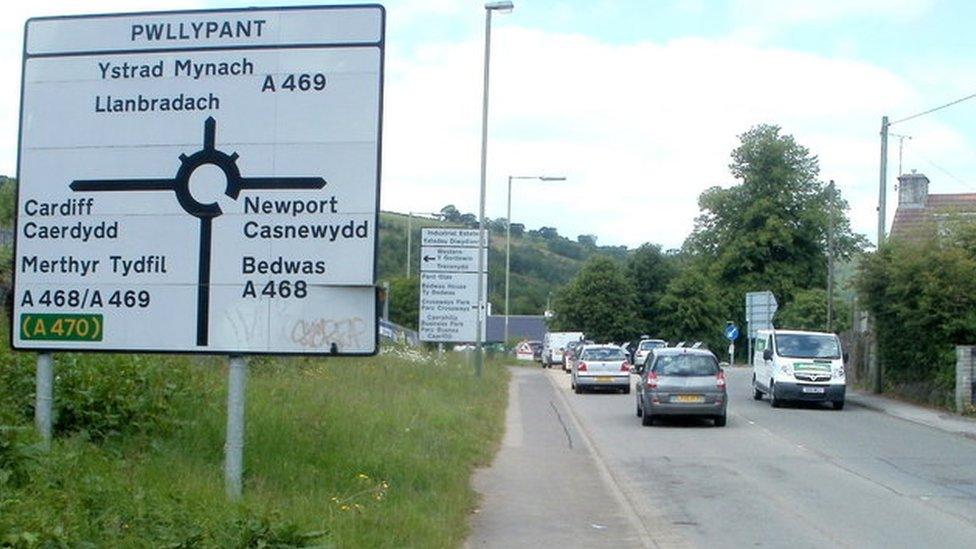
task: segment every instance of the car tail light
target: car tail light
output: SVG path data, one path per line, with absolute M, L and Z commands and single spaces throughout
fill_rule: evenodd
M 656 388 L 658 385 L 658 378 L 655 372 L 652 371 L 648 373 L 646 383 L 647 388 Z
M 716 377 L 717 378 L 716 382 L 718 387 L 724 387 L 726 384 L 726 380 L 724 372 L 725 371 L 719 370 Z
M 587 365 L 584 363 L 586 362 L 579 362 L 578 365 L 578 371 L 587 371 Z
M 630 365 L 625 361 L 621 363 L 620 371 L 630 372 Z

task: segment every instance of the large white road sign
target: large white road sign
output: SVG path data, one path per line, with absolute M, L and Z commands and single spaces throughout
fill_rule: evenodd
M 128 14 L 31 19 L 26 26 L 21 115 L 13 336 L 17 349 L 123 350 L 228 353 L 302 353 L 373 354 L 377 348 L 375 270 L 385 14 L 381 5 L 310 7 Z
M 482 316 L 482 338 L 486 327 L 484 303 L 479 308 L 477 295 L 478 273 L 478 253 L 483 255 L 482 283 L 487 294 L 487 248 L 479 245 L 479 230 L 461 229 L 423 228 L 422 233 L 420 306 L 419 332 L 421 340 L 443 342 L 468 342 L 476 340 L 479 309 Z

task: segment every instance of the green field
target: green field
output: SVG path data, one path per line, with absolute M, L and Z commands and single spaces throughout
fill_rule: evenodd
M 56 437 L 51 452 L 40 452 L 31 426 L 34 356 L 1 350 L 0 359 L 0 547 L 284 547 L 295 546 L 378 547 L 457 547 L 466 537 L 468 516 L 478 500 L 468 481 L 474 469 L 488 463 L 502 435 L 508 373 L 501 365 L 489 362 L 481 379 L 475 378 L 468 362 L 450 352 L 443 360 L 416 350 L 392 349 L 370 359 L 254 359 L 250 361 L 247 401 L 245 498 L 233 504 L 224 497 L 222 465 L 225 422 L 226 359 L 135 355 L 58 355 L 56 365 Z

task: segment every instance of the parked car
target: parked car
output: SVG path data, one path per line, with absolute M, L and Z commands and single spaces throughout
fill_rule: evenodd
M 660 339 L 651 339 L 649 338 L 641 340 L 635 350 L 633 360 L 633 364 L 643 364 L 652 349 L 663 347 L 667 347 L 667 342 Z
M 589 389 L 607 389 L 618 390 L 626 394 L 630 393 L 631 385 L 631 366 L 624 351 L 615 345 L 585 345 L 580 349 L 578 361 L 574 362 L 571 374 L 571 387 L 575 390 L 576 394 L 580 394 Z
M 835 410 L 844 409 L 846 390 L 845 360 L 839 338 L 832 333 L 773 330 L 759 330 L 757 336 L 753 360 L 753 398 L 760 401 L 764 394 L 768 395 L 771 406 L 778 407 L 786 400 L 830 402 Z
M 584 334 L 581 332 L 546 332 L 543 342 L 542 361 L 543 368 L 549 368 L 556 363 L 563 367 L 565 363 L 563 354 L 568 343 L 574 341 L 580 341 L 584 339 Z
M 634 369 L 639 376 L 636 387 L 636 416 L 641 417 L 643 426 L 650 426 L 660 416 L 702 416 L 713 419 L 716 427 L 726 426 L 727 400 L 726 379 L 717 359 L 710 351 L 699 349 L 679 348 L 656 348 L 650 354 L 645 365 L 639 365 Z

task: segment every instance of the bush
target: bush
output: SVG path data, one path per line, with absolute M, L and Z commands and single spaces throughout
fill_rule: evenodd
M 160 434 L 176 426 L 179 415 L 171 412 L 173 407 L 187 405 L 203 395 L 190 389 L 189 378 L 198 374 L 185 357 L 134 355 L 80 354 L 69 353 L 55 355 L 55 374 L 53 431 L 56 437 L 80 433 L 96 441 L 123 434 Z M 0 359 L 0 385 L 8 389 L 0 392 L 0 425 L 30 424 L 34 413 L 34 354 L 14 354 L 7 351 Z
M 885 372 L 887 389 L 929 404 L 949 407 L 953 401 L 955 344 L 976 344 L 976 247 L 968 245 L 968 236 L 974 232 L 974 226 L 959 226 L 939 240 L 920 242 L 894 242 L 877 253 L 867 256 L 862 263 L 856 282 L 864 305 L 875 316 L 878 342 L 879 361 Z

